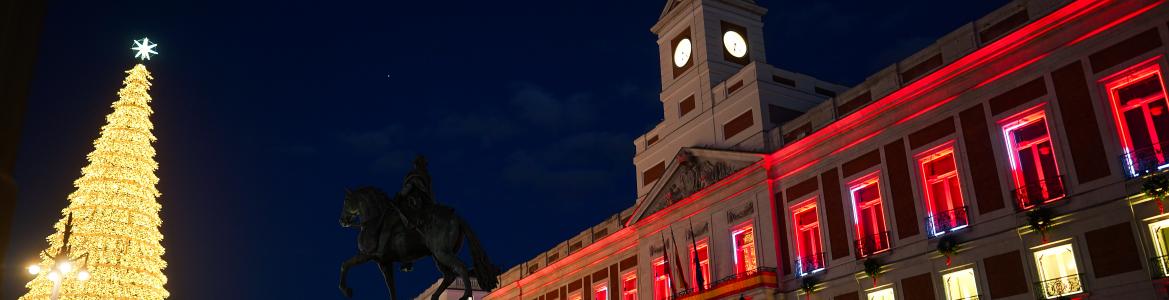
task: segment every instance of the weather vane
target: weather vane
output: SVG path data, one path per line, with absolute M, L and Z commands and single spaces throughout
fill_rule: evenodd
M 149 39 L 144 37 L 143 39 L 139 40 L 134 40 L 135 47 L 130 48 L 136 51 L 135 57 L 144 60 L 149 60 L 151 54 L 159 54 L 153 49 L 159 44 L 152 44 Z

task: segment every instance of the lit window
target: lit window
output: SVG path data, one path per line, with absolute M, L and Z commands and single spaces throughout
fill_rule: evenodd
M 740 226 L 736 229 L 732 231 L 732 245 L 735 252 L 734 259 L 735 270 L 736 274 L 743 274 L 757 269 L 757 264 L 755 246 L 755 236 L 749 220 L 746 224 Z
M 946 296 L 945 300 L 969 300 L 978 299 L 978 291 L 975 274 L 973 268 L 968 268 L 944 274 L 943 279 L 944 288 Z
M 629 272 L 623 277 L 622 282 L 622 300 L 637 300 L 637 287 L 636 272 Z
M 867 292 L 867 300 L 896 300 L 894 289 L 891 287 L 881 289 Z
M 568 300 L 582 300 L 582 294 L 579 292 L 573 292 L 575 293 L 569 295 Z
M 825 269 L 825 264 L 819 226 L 816 199 L 814 198 L 797 204 L 793 210 L 793 219 L 795 233 L 797 256 L 795 261 L 797 274 L 801 276 Z
M 857 239 L 856 244 L 858 252 L 858 256 L 863 257 L 884 251 L 889 249 L 889 240 L 883 212 L 883 208 L 879 185 L 879 173 L 874 173 L 853 182 L 850 186 L 850 193 L 853 199 L 854 207 L 854 220 L 856 224 Z
M 1040 287 L 1046 299 L 1050 299 L 1079 293 L 1083 291 L 1073 251 L 1072 244 L 1065 244 L 1038 251 L 1034 253 L 1040 280 Z
M 670 279 L 669 274 L 669 266 L 664 257 L 659 257 L 652 262 L 653 290 L 653 299 L 658 300 L 668 299 L 672 296 Z
M 609 300 L 609 291 L 607 283 L 602 282 L 602 283 L 595 285 L 593 289 L 593 300 Z
M 703 239 L 690 247 L 690 253 L 692 260 L 697 257 L 698 265 L 701 269 L 701 277 L 703 280 L 703 288 L 709 288 L 712 281 L 710 274 L 709 253 L 708 240 Z M 699 272 L 696 272 L 693 260 L 690 264 L 691 266 L 691 272 L 692 282 L 696 284 L 698 283 L 698 276 Z
M 1155 250 L 1156 259 L 1152 259 L 1156 265 L 1152 267 L 1161 274 L 1161 276 L 1169 275 L 1169 219 L 1149 224 L 1149 227 Z
M 928 152 L 919 158 L 919 164 L 922 173 L 923 185 L 928 212 L 927 223 L 931 236 L 936 236 L 966 227 L 968 222 L 965 204 L 961 192 L 953 146 L 952 144 L 948 144 Z
M 1169 142 L 1169 105 L 1166 101 L 1166 96 L 1159 65 L 1153 64 L 1130 70 L 1123 71 L 1120 77 L 1113 79 L 1106 85 L 1124 149 L 1129 175 L 1133 177 L 1168 166 L 1166 155 L 1160 142 L 1165 141 Z
M 1003 126 L 1005 138 L 1008 144 L 1009 156 L 1016 190 L 1015 196 L 1021 208 L 1028 209 L 1038 204 L 1046 203 L 1063 197 L 1065 193 L 1056 161 L 1054 145 L 1051 140 L 1045 115 L 1043 109 L 1038 109 L 1026 114 Z

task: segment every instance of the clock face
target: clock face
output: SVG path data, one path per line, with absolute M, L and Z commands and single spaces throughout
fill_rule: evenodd
M 727 51 L 734 57 L 741 58 L 745 56 L 747 52 L 747 43 L 742 35 L 735 31 L 725 31 L 723 38 L 724 45 Z
M 682 67 L 686 65 L 689 61 L 691 57 L 692 49 L 692 42 L 687 38 L 683 39 L 677 43 L 674 48 L 673 60 L 676 67 Z

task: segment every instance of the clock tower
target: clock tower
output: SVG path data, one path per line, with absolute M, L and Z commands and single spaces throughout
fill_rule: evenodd
M 763 45 L 762 16 L 768 11 L 751 0 L 669 0 L 659 20 L 651 29 L 658 37 L 659 52 L 661 56 L 661 78 L 664 89 L 669 89 L 670 85 L 677 82 L 685 82 L 686 77 L 699 76 L 712 83 L 720 82 L 733 75 L 741 68 L 753 62 L 767 63 Z M 696 72 L 688 72 L 693 68 Z
M 766 133 L 847 88 L 767 65 L 764 45 L 763 18 L 767 10 L 752 0 L 668 0 L 657 22 L 651 29 L 657 36 L 662 91 L 659 96 L 665 114 L 660 124 L 634 141 L 636 148 L 634 162 L 638 171 L 638 191 L 640 200 L 664 175 L 672 160 L 683 148 L 696 147 L 752 152 L 762 152 L 779 142 L 769 140 Z

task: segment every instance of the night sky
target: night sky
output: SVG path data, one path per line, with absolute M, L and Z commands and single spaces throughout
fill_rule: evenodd
M 26 291 L 23 267 L 48 245 L 45 241 L 66 202 L 125 74 L 134 63 L 130 41 L 145 36 L 158 43 L 159 55 L 147 63 L 155 78 L 153 90 L 163 225 L 167 286 L 174 299 L 341 299 L 336 286 L 339 263 L 355 253 L 355 231 L 337 226 L 344 188 L 373 185 L 396 191 L 416 152 L 428 155 L 438 202 L 452 206 L 470 222 L 496 264 L 506 270 L 632 205 L 636 198 L 632 140 L 661 120 L 656 38 L 650 31 L 665 0 L 513 1 L 227 1 L 213 1 L 53 1 L 49 4 L 15 173 L 20 190 L 11 249 L 7 250 L 0 299 L 14 299 Z M 771 10 L 764 21 L 769 63 L 848 86 L 928 45 L 946 33 L 997 8 L 1008 1 L 818 1 L 759 1 Z M 349 281 L 359 299 L 386 299 L 387 292 L 375 265 L 355 267 Z M 413 298 L 439 277 L 428 259 L 418 263 L 414 273 L 398 273 L 399 296 Z

